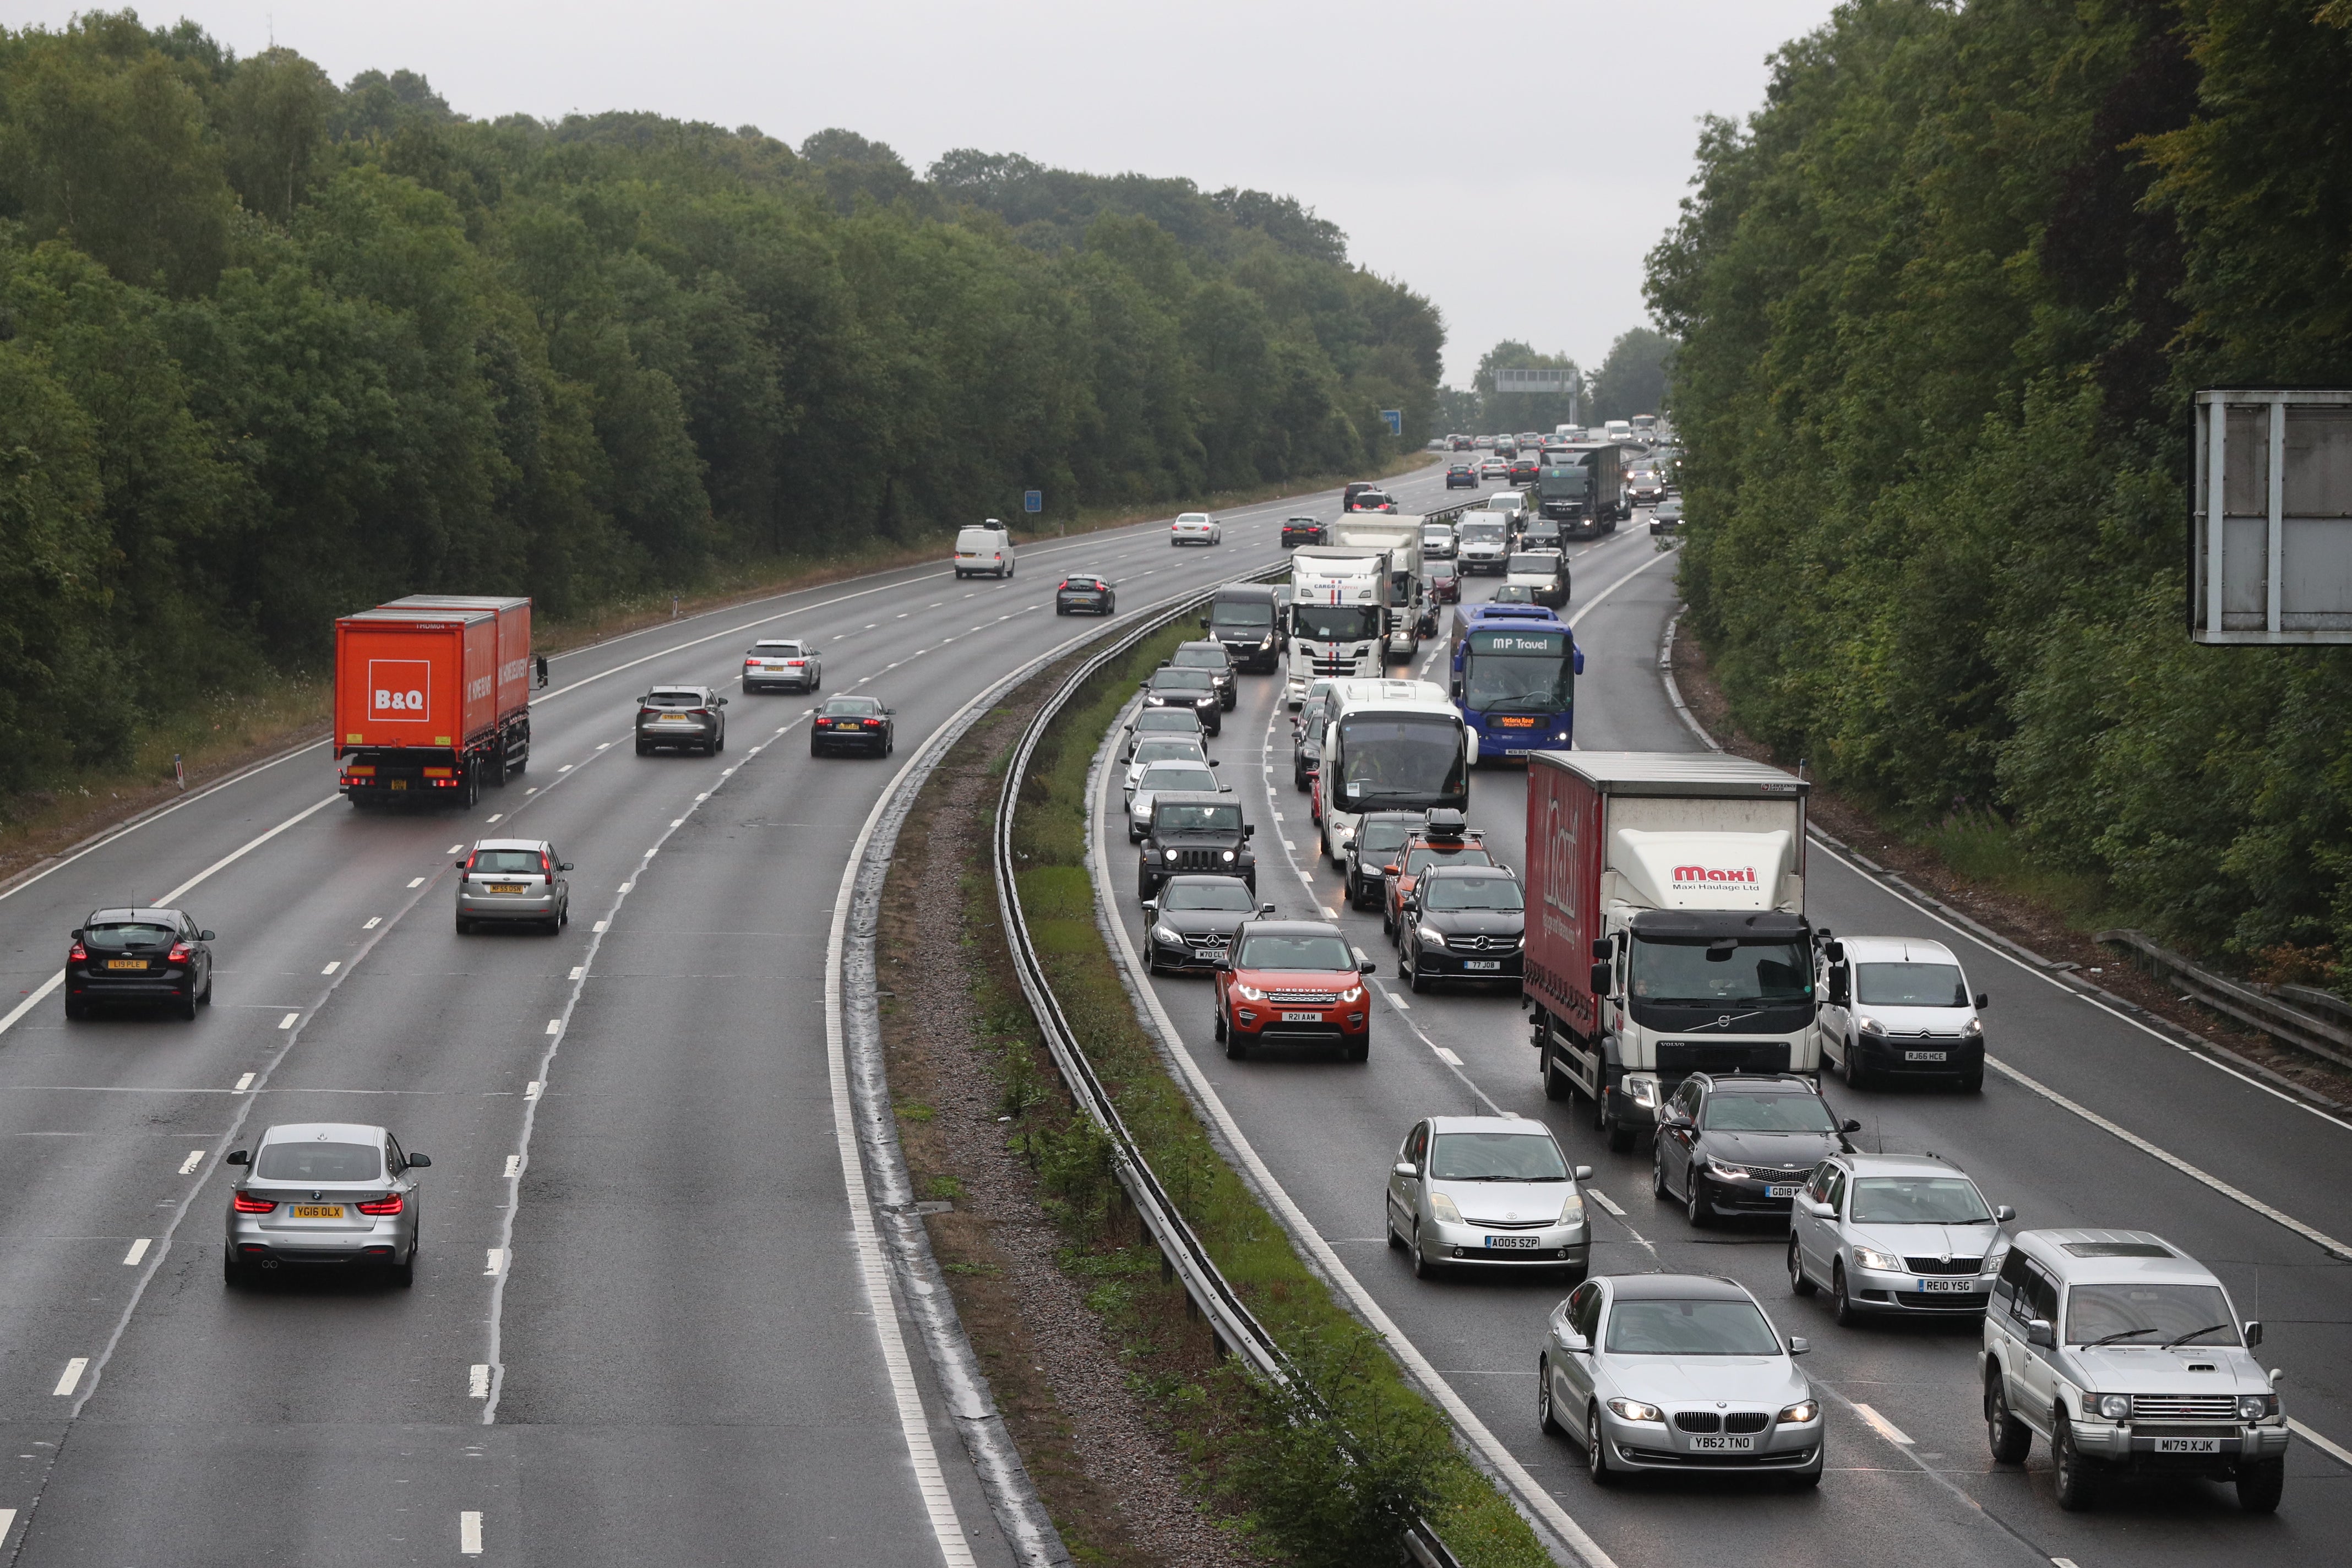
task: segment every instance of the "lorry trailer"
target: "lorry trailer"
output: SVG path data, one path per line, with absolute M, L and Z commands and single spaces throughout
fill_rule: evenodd
M 337 619 L 335 631 L 334 752 L 340 765 L 339 791 L 354 805 L 447 802 L 470 806 L 485 784 L 500 784 L 527 767 L 530 749 L 529 695 L 545 673 L 530 651 L 530 599 L 483 595 L 417 595 Z

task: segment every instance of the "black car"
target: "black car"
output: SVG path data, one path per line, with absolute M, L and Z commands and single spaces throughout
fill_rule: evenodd
M 1650 510 L 1649 531 L 1654 535 L 1671 533 L 1678 530 L 1683 521 L 1683 505 L 1679 500 L 1670 499 L 1660 502 Z
M 824 702 L 812 717 L 810 739 L 811 756 L 844 752 L 861 752 L 878 757 L 889 755 L 895 747 L 894 710 L 871 697 L 836 696 Z
M 1223 710 L 1232 710 L 1237 703 L 1237 680 L 1234 659 L 1223 640 L 1197 640 L 1180 644 L 1168 662 L 1168 668 L 1206 669 L 1212 675 L 1220 705 Z
M 1318 519 L 1306 516 L 1294 516 L 1284 519 L 1280 531 L 1280 544 L 1284 547 L 1326 543 L 1326 524 Z
M 1139 684 L 1144 692 L 1143 703 L 1146 708 L 1172 707 L 1191 710 L 1198 718 L 1203 731 L 1213 738 L 1221 733 L 1223 703 L 1212 670 L 1163 665 Z
M 1540 467 L 1539 462 L 1535 458 L 1515 458 L 1509 464 L 1507 474 L 1507 482 L 1515 485 L 1534 485 L 1538 480 Z
M 682 751 L 700 750 L 712 756 L 725 750 L 725 717 L 720 711 L 729 700 L 704 686 L 660 686 L 652 688 L 640 700 L 635 728 L 636 754 L 645 756 L 665 746 Z
M 1328 715 L 1328 697 L 1311 694 L 1294 719 L 1293 775 L 1295 788 L 1301 794 L 1308 792 L 1311 778 L 1319 771 L 1321 749 Z
M 1203 738 L 1205 731 L 1197 715 L 1189 708 L 1147 707 L 1139 711 L 1129 724 L 1121 746 L 1119 761 L 1125 763 L 1132 760 L 1138 742 L 1148 735 L 1169 733 Z
M 1367 488 L 1349 497 L 1345 510 L 1349 512 L 1371 512 L 1392 513 L 1398 511 L 1398 504 L 1388 491 L 1373 488 Z
M 1412 893 L 1406 897 L 1397 931 L 1400 973 L 1415 993 L 1438 981 L 1507 982 L 1516 988 L 1522 979 L 1525 902 L 1517 879 L 1505 867 L 1433 866 L 1422 872 Z
M 1195 875 L 1169 876 L 1162 880 L 1158 897 L 1144 900 L 1144 948 L 1148 967 L 1152 973 L 1188 970 L 1212 970 L 1226 956 L 1234 929 L 1254 914 L 1271 916 L 1276 906 L 1256 904 L 1254 890 L 1241 879 L 1230 875 Z
M 134 908 L 98 909 L 72 934 L 65 973 L 64 1013 L 68 1020 L 87 1019 L 93 1006 L 113 1003 L 172 1005 L 184 1020 L 195 1018 L 197 1007 L 213 1000 L 213 931 L 199 929 L 190 916 L 178 909 Z
M 1717 1215 L 1765 1215 L 1785 1218 L 1812 1168 L 1832 1153 L 1850 1149 L 1843 1135 L 1860 1129 L 1859 1121 L 1837 1120 L 1814 1086 L 1803 1078 L 1783 1074 L 1697 1073 L 1685 1079 L 1659 1112 L 1654 1164 L 1654 1191 L 1659 1198 L 1680 1199 L 1693 1226 L 1703 1226 Z
M 1279 607 L 1275 585 L 1260 584 L 1232 584 L 1219 588 L 1201 623 L 1208 637 L 1223 645 L 1237 668 L 1256 673 L 1272 673 L 1278 668 L 1282 641 L 1279 632 Z
M 1456 462 L 1449 465 L 1446 476 L 1446 488 L 1450 489 L 1457 488 L 1478 489 L 1481 483 L 1475 465 L 1468 462 Z
M 1255 828 L 1244 821 L 1241 805 L 1228 794 L 1201 791 L 1172 791 L 1155 795 L 1151 817 L 1140 842 L 1138 874 L 1139 898 L 1153 900 L 1167 879 L 1185 874 L 1238 877 L 1254 893 L 1256 866 L 1250 842 Z
M 1116 614 L 1115 592 L 1108 580 L 1094 574 L 1073 574 L 1066 577 L 1057 585 L 1055 603 L 1055 614 L 1059 616 L 1079 613 L 1087 613 L 1108 616 Z
M 1565 546 L 1559 522 L 1539 518 L 1528 522 L 1519 538 L 1518 548 L 1525 551 L 1547 550 L 1564 551 Z
M 1367 813 L 1359 819 L 1356 831 L 1344 850 L 1346 897 L 1358 909 L 1370 910 L 1383 907 L 1386 879 L 1381 868 L 1391 863 L 1410 835 L 1424 827 L 1427 815 L 1422 811 L 1386 810 Z

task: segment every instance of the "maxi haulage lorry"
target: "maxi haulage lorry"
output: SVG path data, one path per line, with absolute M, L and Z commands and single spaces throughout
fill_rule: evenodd
M 1821 1059 L 1814 989 L 1816 932 L 1804 917 L 1806 783 L 1780 769 L 1723 754 L 1538 751 L 1528 756 L 1528 918 L 1523 985 L 1548 1097 L 1588 1097 L 1613 1149 L 1628 1149 L 1678 1083 L 1693 1072 L 1770 1071 L 1818 1076 Z
M 356 805 L 380 802 L 451 802 L 470 806 L 484 784 L 500 784 L 527 766 L 530 745 L 529 698 L 537 670 L 530 650 L 530 599 L 480 595 L 413 595 L 336 621 L 334 753 L 341 763 L 340 791 Z

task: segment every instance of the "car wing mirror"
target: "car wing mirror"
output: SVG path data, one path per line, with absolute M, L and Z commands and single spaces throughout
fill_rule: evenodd
M 1589 1353 L 1591 1347 L 1589 1339 L 1583 1334 L 1563 1324 L 1556 1331 L 1556 1342 L 1563 1352 L 1576 1353 Z
M 2246 1345 L 2251 1348 L 2261 1345 L 2263 1336 L 2263 1324 L 2258 1321 L 2248 1321 L 2242 1326 Z
M 215 934 L 211 929 L 202 929 L 198 931 L 197 940 L 205 942 L 210 942 L 215 939 Z
M 1160 909 L 1160 901 L 1155 899 L 1146 899 L 1141 905 L 1142 911 L 1149 917 L 1156 917 Z
M 1408 1178 L 1417 1178 L 1419 1174 L 1419 1167 L 1410 1161 L 1397 1163 L 1393 1167 L 1393 1173 L 1398 1176 Z
M 1790 1335 L 1788 1341 L 1789 1353 L 1792 1356 L 1805 1355 L 1810 1352 L 1810 1342 L 1804 1336 Z
M 1216 759 L 1210 759 L 1208 764 L 1212 769 L 1221 767 L 1221 761 Z
M 84 939 L 85 933 L 85 928 L 73 928 L 69 935 L 69 940 L 79 942 Z
M 469 858 L 460 857 L 452 863 L 457 868 L 464 868 L 467 867 Z
M 2034 1319 L 2028 1323 L 2026 1332 L 2027 1342 L 2039 1347 L 2055 1349 L 2055 1343 L 2053 1327 L 2047 1320 Z
M 548 658 L 544 656 L 539 656 L 535 662 L 535 687 L 542 689 L 549 684 L 550 678 Z
M 1358 964 L 1360 973 L 1370 976 L 1377 976 L 1378 971 L 1376 961 L 1367 955 L 1360 959 Z
M 1243 828 L 1243 837 L 1246 839 L 1255 837 L 1255 824 L 1245 824 Z M 1232 793 L 1229 789 L 1226 793 Z
M 1276 905 L 1269 902 L 1259 906 L 1256 912 L 1260 918 L 1272 917 L 1276 911 Z
M 1798 1200 L 1799 1206 L 1807 1214 L 1815 1217 L 1831 1217 L 1835 1213 L 1832 1205 L 1823 1200 L 1808 1196 L 1801 1196 Z
M 234 1150 L 225 1156 L 224 1163 L 230 1165 L 246 1166 L 251 1163 L 250 1152 L 244 1150 Z
M 431 1166 L 433 1163 L 431 1158 L 428 1154 L 418 1152 L 412 1152 L 406 1155 L 406 1164 L 408 1168 L 426 1168 Z
M 1228 957 L 1220 957 L 1213 961 L 1213 968 L 1220 972 L 1230 972 L 1232 967 L 1231 962 Z
M 2016 1216 L 2016 1211 L 2013 1206 L 2005 1204 L 1993 1206 L 1993 1215 L 1996 1221 L 2002 1223 L 2012 1221 Z
M 1401 867 L 1394 862 L 1382 866 L 1383 876 L 1395 877 L 1401 875 Z
M 885 706 L 882 710 L 886 716 L 895 716 L 896 710 L 894 707 L 890 707 Z
M 1984 1010 L 1990 1007 L 1990 997 L 1989 993 L 1978 993 L 1974 998 L 1974 1005 L 1977 1010 Z
M 575 868 L 574 863 L 569 862 L 559 862 L 558 868 L 562 871 L 568 871 Z
M 1590 1165 L 1576 1165 L 1572 1172 L 1574 1179 L 1578 1181 L 1588 1181 L 1594 1175 L 1594 1168 Z
M 1839 1131 L 1842 1134 L 1848 1134 L 1862 1131 L 1862 1124 L 1858 1120 L 1848 1118 L 1840 1124 Z
M 728 705 L 730 700 L 725 697 L 721 696 L 714 700 L 716 706 L 723 706 Z

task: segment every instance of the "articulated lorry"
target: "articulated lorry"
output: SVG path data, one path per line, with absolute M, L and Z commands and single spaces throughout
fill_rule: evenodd
M 1387 552 L 1377 548 L 1312 545 L 1297 548 L 1292 554 L 1292 592 L 1285 696 L 1290 709 L 1298 709 L 1315 680 L 1348 677 L 1378 678 L 1383 671 L 1389 582 Z
M 1419 649 L 1425 588 L 1423 577 L 1423 530 L 1427 519 L 1418 514 L 1344 514 L 1331 528 L 1331 542 L 1335 546 L 1378 549 L 1387 556 L 1389 583 L 1384 631 L 1386 654 L 1392 660 L 1410 660 Z
M 1560 521 L 1564 536 L 1574 538 L 1594 537 L 1613 531 L 1631 512 L 1620 447 L 1606 443 L 1576 443 L 1548 456 L 1537 479 L 1537 504 L 1541 517 Z
M 1629 1149 L 1682 1079 L 1697 1071 L 1792 1072 L 1819 1078 L 1821 1057 L 1814 988 L 1815 944 L 1831 935 L 1810 925 L 1804 911 L 1806 783 L 1777 768 L 1723 754 L 1538 751 L 1528 755 L 1528 910 L 1524 991 L 1548 1098 L 1591 1100 L 1612 1148 Z
M 339 789 L 354 805 L 450 803 L 471 806 L 484 784 L 500 784 L 526 769 L 530 752 L 529 692 L 545 679 L 544 661 L 531 656 L 530 598 L 479 595 L 411 595 L 335 622 L 334 753 L 341 765 Z

